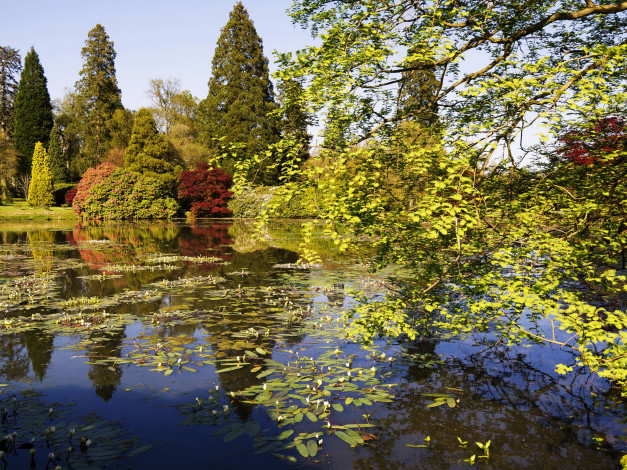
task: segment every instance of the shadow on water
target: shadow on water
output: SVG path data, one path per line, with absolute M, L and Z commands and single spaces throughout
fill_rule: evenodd
M 43 399 L 75 404 L 66 421 L 96 414 L 119 425 L 106 427 L 111 433 L 101 436 L 99 464 L 109 468 L 170 468 L 175 465 L 274 468 L 301 466 L 307 468 L 405 469 L 414 468 L 468 468 L 473 454 L 480 468 L 618 468 L 621 455 L 625 453 L 624 402 L 609 391 L 607 384 L 582 370 L 565 378 L 553 373 L 554 361 L 574 362 L 565 352 L 546 348 L 512 350 L 492 348 L 481 351 L 469 343 L 426 339 L 394 345 L 379 343 L 365 352 L 343 339 L 339 314 L 354 301 L 347 291 L 369 275 L 353 262 L 344 261 L 328 240 L 317 241 L 324 265 L 311 269 L 296 269 L 299 225 L 272 226 L 257 238 L 250 223 L 207 222 L 194 225 L 171 223 L 106 224 L 49 230 L 32 226 L 0 229 L 0 353 L 0 380 L 7 385 L 0 398 L 22 397 L 32 388 L 43 398 L 28 396 L 24 402 L 44 408 Z M 393 400 L 355 405 L 346 392 L 320 397 L 340 406 L 324 414 L 308 400 L 325 387 L 333 387 L 332 367 L 351 383 L 351 362 L 392 385 Z M 267 381 L 284 369 L 286 381 L 308 376 L 307 388 L 291 395 L 274 392 L 261 400 Z M 43 428 L 31 436 L 21 427 L 18 442 L 25 447 L 31 438 L 40 455 L 49 451 L 47 434 L 54 421 L 33 412 L 31 421 Z M 291 401 L 286 416 L 303 406 L 320 415 L 283 425 L 272 412 L 274 398 Z M 339 422 L 358 423 L 358 446 L 351 447 L 340 436 Z M 292 428 L 304 435 L 306 459 L 291 436 L 284 447 L 277 436 Z M 113 436 L 137 436 L 124 441 L 126 450 L 117 455 L 108 447 Z M 6 403 L 3 413 L 5 432 L 20 421 Z M 312 371 L 294 366 L 304 358 L 312 361 Z M 489 459 L 476 444 L 490 441 Z M 273 451 L 259 453 L 265 444 L 277 441 Z M 25 451 L 16 451 L 10 458 L 24 460 Z M 320 437 L 325 443 L 318 453 L 315 443 Z M 332 349 L 344 351 L 329 360 Z M 81 458 L 90 463 L 86 447 Z

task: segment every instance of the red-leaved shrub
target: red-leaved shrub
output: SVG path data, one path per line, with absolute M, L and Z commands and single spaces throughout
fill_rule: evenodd
M 195 170 L 185 171 L 180 175 L 178 186 L 178 202 L 184 210 L 190 210 L 192 217 L 227 217 L 233 214 L 227 207 L 227 202 L 234 195 L 229 189 L 232 185 L 233 181 L 232 177 L 221 169 L 209 167 L 208 163 L 200 163 Z
M 606 117 L 599 120 L 588 129 L 570 131 L 560 137 L 561 148 L 559 150 L 562 159 L 580 166 L 591 165 L 599 160 L 606 164 L 613 163 L 623 158 L 627 152 L 627 125 L 622 118 L 614 117 Z
M 76 188 L 69 190 L 65 195 L 64 200 L 65 198 L 65 202 L 68 206 L 72 206 L 74 199 L 77 193 L 77 188 Z

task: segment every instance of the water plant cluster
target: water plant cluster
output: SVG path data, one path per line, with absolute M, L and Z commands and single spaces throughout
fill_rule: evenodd
M 494 368 L 471 360 L 453 364 L 435 349 L 441 337 L 425 337 L 417 341 L 355 343 L 348 310 L 383 299 L 389 279 L 369 273 L 364 265 L 348 261 L 338 270 L 329 270 L 324 263 L 297 264 L 295 258 L 270 256 L 263 261 L 254 250 L 249 256 L 259 263 L 241 262 L 236 251 L 212 252 L 194 256 L 172 249 L 169 236 L 162 248 L 149 252 L 140 244 L 126 243 L 123 237 L 114 242 L 98 236 L 91 241 L 76 230 L 71 237 L 80 243 L 60 243 L 43 236 L 31 236 L 28 242 L 2 246 L 2 269 L 6 273 L 0 281 L 0 335 L 7 346 L 26 340 L 34 377 L 44 377 L 52 355 L 67 354 L 77 368 L 83 367 L 97 394 L 106 401 L 117 393 L 141 393 L 134 377 L 154 388 L 153 397 L 165 398 L 169 389 L 192 390 L 155 408 L 155 414 L 173 410 L 179 420 L 171 425 L 213 434 L 227 446 L 235 445 L 260 458 L 278 459 L 281 465 L 303 462 L 321 466 L 340 453 L 352 453 L 358 461 L 399 445 L 422 459 L 450 455 L 445 461 L 471 465 L 486 461 L 503 462 L 503 439 L 473 422 L 477 408 L 489 410 L 493 402 L 521 402 L 527 399 L 511 384 L 486 404 L 485 396 L 494 391 L 472 383 L 469 376 L 493 375 L 488 383 L 506 383 L 499 363 L 518 377 L 528 377 L 554 393 L 558 402 L 570 392 L 526 363 L 518 367 L 516 360 L 485 352 Z M 93 464 L 113 458 L 134 458 L 156 441 L 124 439 L 127 424 L 116 427 L 118 438 L 129 442 L 117 454 L 74 413 L 71 417 L 17 430 L 20 446 L 29 432 L 35 438 L 37 459 L 45 458 L 41 451 L 50 440 L 50 466 L 78 466 L 83 435 L 93 443 L 87 450 Z M 594 426 L 578 435 L 580 440 L 603 439 L 595 444 L 601 453 L 620 448 L 600 433 L 602 417 L 593 417 Z M 470 420 L 449 433 L 438 432 L 438 421 L 456 418 Z M 71 452 L 62 447 L 75 425 Z M 9 400 L 21 392 L 5 389 L 0 398 Z M 482 346 L 490 351 L 496 339 L 487 335 Z M 5 454 L 5 460 L 29 457 L 18 448 L 18 456 Z M 401 417 L 414 409 L 417 416 L 406 422 Z M 430 422 L 427 433 L 415 423 Z M 444 372 L 449 364 L 460 373 Z M 8 380 L 12 389 L 19 382 Z M 36 338 L 38 353 L 30 338 Z M 6 373 L 0 360 L 0 375 Z

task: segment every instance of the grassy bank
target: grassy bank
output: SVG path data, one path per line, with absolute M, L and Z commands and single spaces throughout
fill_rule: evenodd
M 0 205 L 0 221 L 13 220 L 75 220 L 78 218 L 71 207 L 53 207 L 46 209 L 29 206 L 23 199 L 14 199 L 12 204 L 8 204 Z

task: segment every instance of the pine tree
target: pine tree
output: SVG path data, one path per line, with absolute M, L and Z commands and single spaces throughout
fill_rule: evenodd
M 87 166 L 94 166 L 101 162 L 112 145 L 111 140 L 111 121 L 116 110 L 122 108 L 121 92 L 117 84 L 115 65 L 116 54 L 113 43 L 101 25 L 97 24 L 90 32 L 81 53 L 84 61 L 79 80 L 76 84 L 77 97 L 81 110 L 81 114 L 77 128 L 83 143 L 81 150 L 82 155 L 87 161 Z
M 279 139 L 279 125 L 267 114 L 275 109 L 273 86 L 269 78 L 268 61 L 263 54 L 262 42 L 255 29 L 253 24 L 241 2 L 238 2 L 231 13 L 228 22 L 222 30 L 216 47 L 212 63 L 212 76 L 209 82 L 209 92 L 207 98 L 201 102 L 199 112 L 202 125 L 202 138 L 211 149 L 218 151 L 222 144 L 243 144 L 243 153 L 249 158 L 266 150 L 270 144 L 276 143 Z
M 52 173 L 50 166 L 50 161 L 46 150 L 41 142 L 37 142 L 34 151 L 32 159 L 32 170 L 27 203 L 28 201 L 28 205 L 48 208 L 54 203 Z
M 21 58 L 18 51 L 9 47 L 0 46 L 0 129 L 11 139 L 13 135 L 14 117 L 14 107 L 18 84 L 17 77 L 22 68 L 21 63 Z
M 164 136 L 158 133 L 155 120 L 151 112 L 147 109 L 142 108 L 137 112 L 130 141 L 124 156 L 124 167 L 131 171 L 154 177 L 163 182 L 173 194 L 177 180 L 183 170 L 181 163 L 176 152 L 171 144 L 166 140 Z
M 26 56 L 17 91 L 15 102 L 15 115 L 14 138 L 16 149 L 20 155 L 20 173 L 30 173 L 33 153 L 37 142 L 41 142 L 45 147 L 48 145 L 49 137 L 53 124 L 52 106 L 47 87 L 47 80 L 37 54 L 32 47 Z
M 67 179 L 67 167 L 62 148 L 61 135 L 57 125 L 55 124 L 52 129 L 50 135 L 48 152 L 54 184 L 58 184 L 65 183 Z

